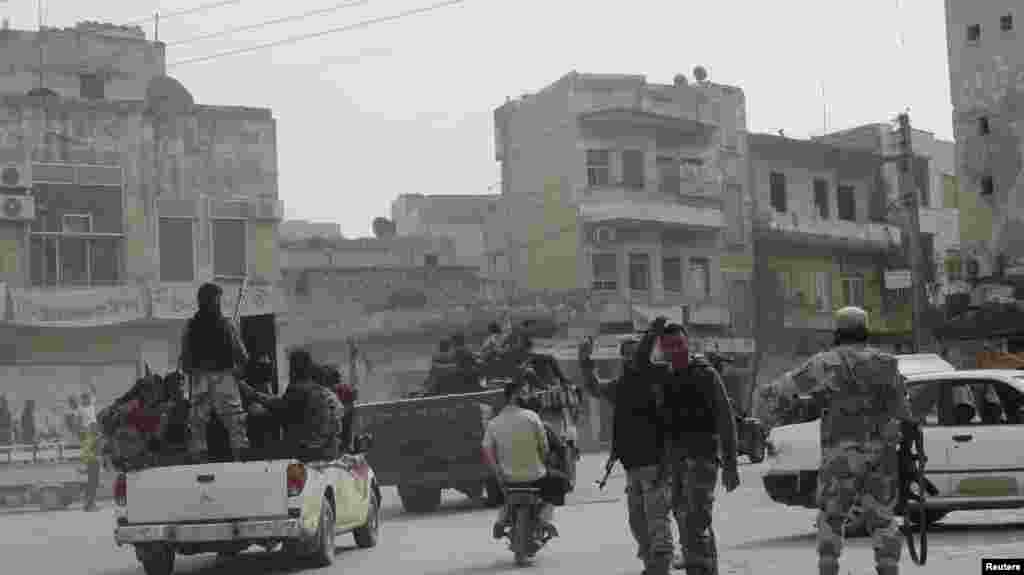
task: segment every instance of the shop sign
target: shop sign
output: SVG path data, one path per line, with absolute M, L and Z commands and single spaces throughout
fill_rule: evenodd
M 145 307 L 142 288 L 135 286 L 114 286 L 108 287 L 52 289 L 41 288 L 27 289 L 10 288 L 11 321 L 16 324 L 55 327 L 88 327 L 118 324 L 145 318 Z

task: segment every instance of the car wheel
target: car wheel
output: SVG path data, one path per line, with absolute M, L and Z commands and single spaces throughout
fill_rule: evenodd
M 318 567 L 328 567 L 334 564 L 335 560 L 336 542 L 336 534 L 335 515 L 333 507 L 329 499 L 325 497 L 322 500 L 314 558 Z
M 368 517 L 366 524 L 354 530 L 353 532 L 356 544 L 361 548 L 371 548 L 376 546 L 379 538 L 380 520 L 380 508 L 379 497 L 374 489 L 370 496 Z

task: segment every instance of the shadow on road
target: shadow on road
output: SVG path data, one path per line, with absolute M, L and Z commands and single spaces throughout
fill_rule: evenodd
M 303 572 L 311 569 L 312 563 L 308 562 L 297 561 L 278 552 L 252 551 L 231 559 L 219 560 L 210 555 L 203 555 L 193 559 L 179 556 L 178 560 L 182 562 L 189 561 L 194 561 L 198 568 L 185 571 L 191 575 L 236 575 L 240 574 L 251 575 L 278 575 Z M 359 550 L 356 546 L 351 545 L 336 548 L 336 559 L 339 563 L 344 561 L 343 555 Z
M 1024 531 L 1024 522 L 995 523 L 991 524 L 979 523 L 943 523 L 928 527 L 929 535 L 936 536 L 962 534 L 986 534 L 986 544 L 994 544 L 1014 542 L 1021 531 Z M 730 545 L 725 548 L 741 550 L 746 549 L 786 548 L 796 546 L 815 545 L 816 533 L 813 526 L 809 526 L 809 531 L 805 533 L 758 539 L 751 540 L 737 545 Z M 849 540 L 869 540 L 866 535 L 856 537 L 848 537 Z

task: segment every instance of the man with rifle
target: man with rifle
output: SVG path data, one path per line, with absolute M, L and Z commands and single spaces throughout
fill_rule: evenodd
M 808 394 L 821 411 L 821 433 L 822 461 L 818 476 L 819 503 L 817 548 L 820 575 L 838 575 L 846 525 L 862 515 L 872 537 L 877 574 L 898 575 L 902 540 L 895 516 L 901 492 L 900 477 L 900 459 L 901 433 L 916 426 L 908 405 L 907 392 L 894 356 L 866 346 L 868 335 L 868 315 L 862 308 L 846 307 L 836 313 L 835 348 L 817 354 L 796 369 L 761 390 L 757 403 L 758 417 L 770 427 L 778 424 L 785 410 L 786 397 Z

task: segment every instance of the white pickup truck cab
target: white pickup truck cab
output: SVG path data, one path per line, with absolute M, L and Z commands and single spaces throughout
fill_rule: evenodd
M 133 545 L 147 575 L 169 575 L 173 573 L 176 554 L 218 553 L 223 556 L 234 556 L 255 544 L 270 550 L 282 543 L 282 551 L 297 559 L 312 559 L 319 567 L 334 564 L 336 535 L 352 532 L 358 547 L 369 548 L 377 544 L 380 525 L 380 491 L 373 472 L 363 455 L 369 449 L 370 437 L 364 434 L 356 440 L 356 453 L 342 455 L 335 460 L 310 462 L 288 459 L 155 467 L 120 475 L 115 483 L 116 525 L 114 536 L 118 546 Z
M 937 356 L 921 354 L 914 356 L 898 356 L 901 372 L 906 378 L 914 412 L 926 415 L 923 430 L 927 463 L 924 475 L 938 488 L 939 495 L 927 498 L 928 522 L 938 522 L 952 511 L 1024 508 L 1024 370 L 957 370 Z M 789 505 L 816 508 L 817 472 L 821 460 L 820 437 L 820 418 L 809 422 L 777 427 L 770 433 L 769 469 L 762 478 L 767 491 L 773 500 Z M 957 421 L 953 415 L 955 389 L 966 385 L 976 389 L 988 388 L 993 390 L 1001 412 L 997 417 L 984 419 L 979 406 L 970 421 Z M 851 532 L 863 531 L 862 526 L 854 526 Z M 980 394 L 975 393 L 976 402 L 981 402 Z

